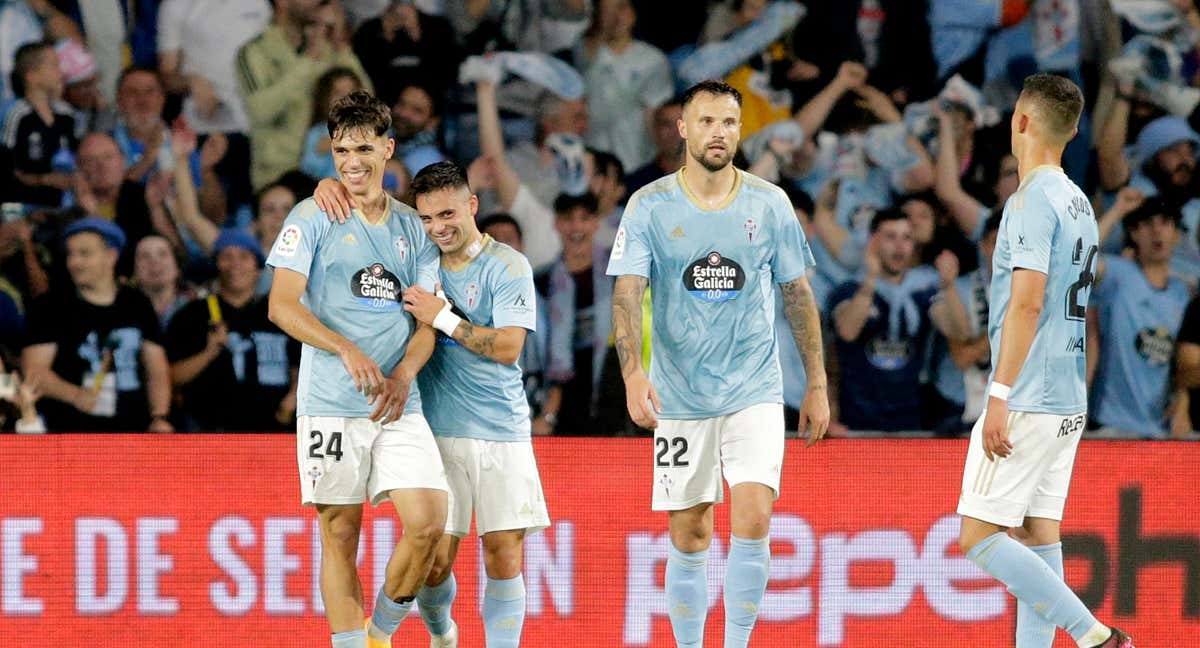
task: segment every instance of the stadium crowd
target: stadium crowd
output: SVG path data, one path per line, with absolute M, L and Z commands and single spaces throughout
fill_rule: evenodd
M 299 348 L 268 319 L 265 297 L 272 279 L 264 260 L 292 206 L 312 195 L 318 179 L 335 176 L 325 118 L 331 102 L 357 89 L 369 89 L 391 106 L 396 150 L 385 177 L 386 190 L 403 200 L 412 174 L 443 158 L 461 161 L 481 199 L 480 230 L 524 252 L 537 273 L 539 325 L 521 357 L 537 435 L 633 435 L 610 329 L 612 281 L 604 272 L 623 208 L 637 190 L 685 164 L 677 92 L 701 79 L 722 78 L 744 94 L 739 165 L 785 190 L 818 261 L 809 279 L 823 306 L 836 435 L 862 432 L 964 434 L 983 408 L 991 355 L 986 334 L 991 257 L 1003 205 L 1020 190 L 1016 160 L 1009 152 L 1008 113 L 1025 76 L 1041 70 L 1066 75 L 1084 87 L 1089 108 L 1063 166 L 1093 198 L 1077 212 L 1099 220 L 1101 262 L 1088 305 L 1065 304 L 1069 316 L 1086 317 L 1091 436 L 1195 439 L 1200 419 L 1200 183 L 1200 13 L 1195 0 L 720 0 L 0 0 L 0 350 L 3 429 L 22 431 L 281 431 L 293 429 Z M 806 383 L 781 307 L 775 314 L 792 431 Z

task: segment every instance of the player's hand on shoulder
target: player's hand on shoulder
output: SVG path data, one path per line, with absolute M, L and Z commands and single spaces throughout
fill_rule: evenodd
M 313 197 L 319 209 L 326 214 L 330 221 L 336 221 L 343 224 L 351 215 L 352 209 L 357 205 L 350 193 L 338 179 L 326 178 L 320 181 L 314 191 Z
M 661 410 L 661 404 L 658 396 L 653 386 L 644 372 L 638 370 L 625 379 L 628 412 L 635 424 L 644 429 L 655 429 L 658 424 L 658 414 Z

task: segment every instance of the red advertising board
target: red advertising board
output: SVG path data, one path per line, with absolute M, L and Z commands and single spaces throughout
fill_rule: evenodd
M 5 467 L 0 473 L 0 646 L 328 646 L 328 636 L 313 568 L 319 552 L 314 512 L 300 506 L 292 436 L 284 435 L 64 435 L 0 438 Z M 752 646 L 1010 646 L 1015 606 L 1002 587 L 977 571 L 956 548 L 958 520 L 954 513 L 966 444 L 957 440 L 832 440 L 809 450 L 790 442 L 780 498 L 773 521 L 771 578 Z M 661 591 L 666 545 L 666 516 L 649 511 L 652 443 L 638 439 L 545 439 L 535 444 L 554 527 L 530 538 L 526 546 L 527 616 L 523 646 L 673 646 Z M 1200 636 L 1200 444 L 1089 441 L 1082 443 L 1065 521 L 1068 582 L 1106 619 L 1132 632 L 1141 648 L 1179 646 Z M 387 507 L 371 510 L 363 525 L 360 571 L 369 604 L 401 527 Z M 473 537 L 464 543 L 457 569 L 459 597 L 454 608 L 466 648 L 484 645 L 478 615 L 480 565 Z M 718 510 L 718 537 L 710 554 L 709 646 L 721 644 L 721 598 L 728 515 Z M 409 618 L 396 635 L 394 646 L 428 645 L 420 620 Z M 1056 646 L 1074 645 L 1062 632 Z

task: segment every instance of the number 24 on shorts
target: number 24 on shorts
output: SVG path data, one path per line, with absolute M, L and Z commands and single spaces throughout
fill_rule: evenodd
M 676 437 L 669 439 L 662 437 L 655 437 L 656 451 L 656 466 L 661 467 L 667 467 L 671 466 L 682 467 L 688 466 L 689 462 L 684 457 L 688 449 L 688 443 L 686 437 Z M 667 457 L 668 453 L 673 447 L 675 451 L 668 461 Z
M 341 460 L 343 454 L 342 449 L 342 432 L 330 432 L 328 442 L 326 446 L 323 433 L 317 430 L 311 430 L 310 435 L 309 458 L 317 459 L 321 459 L 325 457 L 332 456 L 336 462 Z M 324 446 L 324 456 L 322 453 L 322 446 Z

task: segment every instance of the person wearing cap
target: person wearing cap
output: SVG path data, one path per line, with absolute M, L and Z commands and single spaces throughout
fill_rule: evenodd
M 29 308 L 26 345 L 22 354 L 23 374 L 40 385 L 44 395 L 39 405 L 50 431 L 133 431 L 170 432 L 174 430 L 168 419 L 171 397 L 170 378 L 166 355 L 161 345 L 158 318 L 149 300 L 138 289 L 118 284 L 115 274 L 116 262 L 127 239 L 119 226 L 102 219 L 90 217 L 75 221 L 65 228 L 63 238 L 71 283 L 34 300 Z
M 1103 254 L 1100 277 L 1087 312 L 1088 337 L 1099 341 L 1088 345 L 1088 366 L 1091 385 L 1092 419 L 1101 426 L 1102 435 L 1150 438 L 1164 438 L 1167 433 L 1168 396 L 1171 390 L 1171 369 L 1175 343 L 1191 293 L 1184 282 L 1170 274 L 1170 263 L 1173 251 L 1180 239 L 1178 210 L 1159 197 L 1146 200 L 1123 218 L 1126 245 L 1133 250 L 1132 258 L 1109 254 Z
M 180 390 L 183 400 L 182 417 L 184 429 L 208 431 L 283 431 L 290 428 L 296 407 L 295 374 L 299 364 L 299 345 L 288 338 L 268 317 L 268 302 L 256 294 L 256 288 L 265 260 L 261 247 L 252 235 L 241 230 L 224 229 L 215 240 L 213 257 L 218 273 L 216 291 L 209 296 L 192 301 L 177 312 L 166 330 L 166 346 L 174 386 Z
M 116 112 L 100 91 L 98 81 L 95 59 L 83 44 L 72 40 L 64 40 L 58 42 L 55 46 L 64 83 L 63 98 L 72 109 L 76 123 L 82 132 L 107 132 L 112 130 L 116 123 Z
M 1124 149 L 1129 111 L 1124 101 L 1118 101 L 1106 127 L 1099 148 L 1101 186 L 1108 191 L 1114 191 L 1126 185 L 1141 192 L 1144 197 L 1161 196 L 1168 205 L 1181 213 L 1180 228 L 1183 243 L 1176 247 L 1171 263 L 1172 273 L 1194 286 L 1200 274 L 1200 247 L 1195 236 L 1200 228 L 1200 175 L 1196 173 L 1200 143 L 1200 136 L 1184 119 L 1172 116 L 1160 117 L 1146 124 L 1138 134 L 1133 145 Z M 1103 241 L 1104 252 L 1119 252 L 1125 239 L 1117 226 Z

